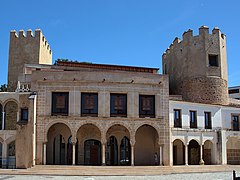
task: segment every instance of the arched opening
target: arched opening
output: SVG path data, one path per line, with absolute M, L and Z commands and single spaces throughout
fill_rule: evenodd
M 101 165 L 101 133 L 99 129 L 96 125 L 92 124 L 84 124 L 86 125 L 81 126 L 77 132 L 77 139 L 79 140 L 78 147 L 78 156 L 76 159 L 76 164 L 83 165 Z
M 72 135 L 68 138 L 67 151 L 67 164 L 72 164 L 73 162 L 73 148 Z M 75 162 L 78 162 L 78 138 L 77 141 L 75 145 Z
M 213 149 L 213 143 L 209 140 L 208 140 L 204 142 L 203 151 L 203 158 L 205 165 L 209 165 L 213 164 L 214 161 L 213 156 L 214 156 Z
M 49 128 L 47 138 L 48 136 L 47 151 L 47 164 L 61 165 L 72 164 L 72 162 L 70 162 L 67 160 L 72 158 L 72 152 L 68 152 L 68 148 L 67 148 L 69 137 L 71 137 L 71 132 L 68 126 L 62 123 L 56 123 Z
M 199 165 L 200 159 L 200 147 L 197 141 L 196 140 L 192 140 L 189 142 L 188 149 L 188 164 L 191 165 Z
M 16 161 L 15 146 L 15 141 L 11 141 L 13 142 L 9 143 L 7 147 L 8 147 L 7 151 L 8 155 L 7 160 L 7 165 L 6 163 L 7 168 L 12 168 L 10 169 L 16 168 Z
M 240 165 L 240 158 L 239 160 L 240 154 L 240 139 L 237 137 L 229 137 L 228 141 L 227 142 L 227 164 L 236 165 Z
M 149 125 L 144 125 L 139 128 L 138 129 L 135 136 L 136 141 L 135 146 L 135 165 L 156 165 L 155 159 L 157 159 L 156 156 L 159 157 L 159 146 L 157 142 L 158 142 L 158 134 L 156 130 L 156 129 Z
M 177 139 L 175 141 L 174 139 L 173 146 L 173 165 L 184 165 L 185 163 L 185 146 L 183 142 L 181 140 Z
M 8 130 L 16 130 L 17 117 L 18 107 L 17 103 L 13 101 L 8 101 L 10 102 L 7 102 L 4 108 L 5 112 L 5 122 L 4 124 L 5 128 L 3 129 Z
M 115 136 L 111 136 L 108 138 L 107 145 L 107 159 L 106 164 L 109 165 L 118 165 L 118 145 L 117 140 Z
M 0 104 L 0 131 L 2 128 L 2 116 L 3 108 L 1 102 Z
M 87 165 L 101 165 L 101 142 L 97 140 L 93 139 L 89 139 L 91 140 L 86 140 L 84 143 L 84 164 Z
M 130 140 L 125 136 L 124 136 L 121 141 L 120 150 L 120 164 L 123 165 L 130 165 L 131 163 L 131 149 Z
M 131 163 L 131 148 L 129 138 L 130 138 L 130 134 L 127 128 L 122 125 L 117 124 L 110 127 L 107 132 L 107 139 L 106 158 L 106 164 L 109 165 L 130 165 Z

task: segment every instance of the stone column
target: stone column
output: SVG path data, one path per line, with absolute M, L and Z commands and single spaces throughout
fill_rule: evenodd
M 43 145 L 43 165 L 46 165 L 46 144 L 48 143 L 44 142 Z
M 106 164 L 105 150 L 105 148 L 106 144 L 104 143 L 102 143 L 102 166 L 105 166 Z
M 131 166 L 134 166 L 134 144 L 132 145 L 131 143 Z
M 162 150 L 162 145 L 160 145 L 159 152 L 159 166 L 162 166 L 163 164 L 163 157 L 162 159 L 163 155 Z
M 185 165 L 188 165 L 188 144 L 186 144 L 185 147 Z
M 203 156 L 203 145 L 200 145 L 200 160 L 199 164 L 202 165 L 204 165 Z
M 72 142 L 72 165 L 75 165 L 76 164 L 75 160 L 76 162 L 76 156 L 75 158 L 76 152 L 75 154 L 76 148 L 76 143 L 74 142 Z

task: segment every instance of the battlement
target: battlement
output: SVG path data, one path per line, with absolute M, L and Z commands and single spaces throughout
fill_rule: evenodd
M 13 40 L 23 40 L 23 39 L 27 41 L 30 40 L 28 41 L 36 40 L 36 41 L 40 40 L 43 45 L 43 47 L 45 47 L 49 52 L 49 54 L 52 54 L 52 51 L 49 44 L 48 43 L 48 42 L 40 29 L 36 29 L 34 32 L 30 29 L 28 29 L 26 33 L 24 30 L 19 30 L 19 32 L 18 32 L 15 30 L 11 30 L 10 33 L 10 39 Z
M 172 44 L 168 47 L 164 53 L 163 52 L 162 58 L 165 59 L 168 54 L 170 54 L 172 49 L 176 47 L 179 47 L 181 51 L 182 46 L 186 45 L 185 44 L 189 45 L 189 42 L 193 42 L 194 40 L 194 45 L 197 45 L 199 39 L 200 40 L 208 40 L 211 38 L 213 42 L 213 38 L 216 38 L 221 37 L 224 41 L 225 39 L 225 35 L 222 33 L 220 31 L 218 27 L 214 27 L 212 31 L 212 34 L 209 33 L 209 28 L 206 26 L 201 26 L 199 29 L 199 35 L 194 36 L 193 34 L 193 30 L 190 29 L 186 31 L 182 34 L 182 40 L 178 37 L 175 38 Z

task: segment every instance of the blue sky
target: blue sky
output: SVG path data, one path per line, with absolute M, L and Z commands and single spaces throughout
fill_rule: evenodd
M 161 73 L 161 55 L 177 36 L 181 38 L 183 32 L 189 29 L 193 29 L 194 35 L 198 35 L 198 28 L 203 25 L 207 25 L 211 30 L 217 25 L 227 37 L 228 72 L 229 74 L 229 86 L 233 86 L 240 85 L 240 73 L 239 69 L 240 65 L 239 57 L 240 47 L 240 0 L 225 1 L 215 0 L 173 0 L 169 1 L 151 0 L 70 0 L 66 1 L 62 0 L 55 1 L 43 0 L 39 1 L 21 0 L 12 0 L 10 1 L 1 1 L 0 10 L 0 60 L 1 64 L 0 69 L 0 84 L 7 83 L 7 72 L 9 41 L 9 34 L 10 30 L 30 29 L 34 30 L 40 28 L 47 39 L 53 51 L 53 61 L 59 58 L 64 58 L 81 61 L 86 61 L 96 63 L 156 67 L 160 68 Z

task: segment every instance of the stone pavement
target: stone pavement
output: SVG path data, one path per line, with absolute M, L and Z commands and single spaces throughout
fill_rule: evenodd
M 47 165 L 37 165 L 32 168 L 26 169 L 0 169 L 0 175 L 38 175 L 61 176 L 153 176 L 160 175 L 190 173 L 199 173 L 203 172 L 205 173 L 224 172 L 228 172 L 231 174 L 234 169 L 240 177 L 240 165 L 209 165 L 177 166 L 172 166 L 174 167 L 168 166 L 79 166 Z
M 197 173 L 177 174 L 158 175 L 142 176 L 59 176 L 39 175 L 0 175 L 0 180 L 15 180 L 13 179 L 22 180 L 41 180 L 45 179 L 62 180 L 76 180 L 74 179 L 81 180 L 131 180 L 157 180 L 161 179 L 162 180 L 187 180 L 191 179 L 198 180 L 210 180 L 208 179 L 215 180 L 228 180 L 232 179 L 232 173 L 230 172 L 215 172 L 211 173 Z

